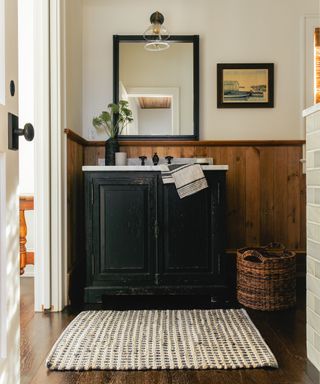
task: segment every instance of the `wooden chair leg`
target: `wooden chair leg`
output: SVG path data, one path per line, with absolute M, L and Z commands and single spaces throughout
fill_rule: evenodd
M 24 270 L 27 263 L 27 252 L 26 248 L 27 238 L 26 240 L 27 232 L 27 227 L 25 217 L 25 212 L 24 210 L 20 210 L 20 275 L 24 274 Z

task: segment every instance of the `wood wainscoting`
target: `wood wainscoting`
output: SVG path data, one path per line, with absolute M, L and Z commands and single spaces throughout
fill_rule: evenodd
M 79 292 L 79 287 L 84 287 L 85 272 L 84 265 L 85 251 L 84 228 L 84 190 L 82 166 L 85 165 L 84 158 L 84 153 L 86 145 L 86 141 L 69 131 L 67 141 L 67 265 L 69 298 L 73 304 L 78 305 L 82 300 L 83 292 Z
M 226 164 L 230 166 L 227 175 L 227 241 L 228 255 L 234 255 L 236 249 L 245 246 L 252 246 L 277 241 L 282 243 L 299 254 L 299 264 L 303 273 L 305 261 L 306 237 L 306 181 L 300 160 L 303 156 L 302 147 L 305 141 L 300 140 L 290 141 L 185 141 L 180 142 L 172 141 L 121 141 L 121 150 L 127 152 L 128 157 L 137 157 L 143 155 L 150 157 L 156 152 L 159 156 L 188 157 L 212 157 L 215 164 Z M 87 141 L 70 130 L 66 130 L 68 146 L 68 217 L 69 239 L 69 266 L 73 265 L 78 256 L 77 238 L 79 239 L 78 224 L 82 222 L 83 209 L 82 174 L 81 169 L 82 165 L 97 165 L 99 158 L 104 158 L 104 142 Z

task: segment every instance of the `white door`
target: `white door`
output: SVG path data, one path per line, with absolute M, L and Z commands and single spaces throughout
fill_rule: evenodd
M 18 151 L 8 150 L 8 112 L 18 116 L 18 95 L 17 91 L 18 69 L 18 55 L 17 0 L 0 0 L 0 384 L 20 383 L 20 367 L 19 344 L 20 340 L 19 319 L 20 290 L 19 285 L 19 248 L 18 193 Z M 9 87 L 12 80 L 15 85 L 15 92 Z

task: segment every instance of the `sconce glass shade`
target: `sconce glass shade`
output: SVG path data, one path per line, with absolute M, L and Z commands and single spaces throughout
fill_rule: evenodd
M 149 51 L 162 51 L 167 49 L 170 47 L 169 43 L 162 41 L 157 41 L 153 42 L 150 42 L 145 44 L 144 48 Z
M 149 51 L 161 51 L 169 48 L 170 46 L 168 42 L 165 41 L 169 39 L 170 35 L 167 29 L 164 25 L 164 16 L 159 12 L 154 12 L 150 17 L 151 24 L 143 34 L 144 39 L 148 42 L 145 45 L 145 49 Z

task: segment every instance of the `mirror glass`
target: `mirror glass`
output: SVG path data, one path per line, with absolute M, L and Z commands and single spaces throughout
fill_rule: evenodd
M 134 120 L 125 129 L 122 133 L 123 138 L 188 138 L 195 139 L 197 135 L 195 127 L 197 118 L 195 107 L 198 103 L 198 97 L 195 93 L 194 41 L 170 41 L 170 48 L 162 51 L 147 51 L 144 47 L 146 41 L 128 41 L 120 39 L 118 47 L 118 67 L 115 71 L 118 75 L 115 101 L 122 100 L 127 100 L 132 111 Z

